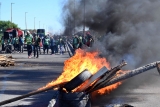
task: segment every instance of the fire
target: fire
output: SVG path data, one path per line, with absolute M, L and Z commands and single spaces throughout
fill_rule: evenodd
M 105 93 L 109 94 L 112 90 L 116 89 L 120 84 L 121 86 L 121 82 L 118 82 L 118 83 L 108 86 L 96 91 L 96 93 L 101 94 L 99 95 L 107 94 Z
M 72 79 L 84 70 L 87 69 L 93 74 L 94 74 L 100 69 L 104 66 L 105 66 L 109 69 L 110 69 L 110 65 L 108 61 L 107 62 L 106 58 L 100 58 L 98 55 L 100 54 L 97 52 L 87 52 L 83 50 L 79 49 L 77 49 L 76 52 L 76 54 L 72 57 L 64 62 L 64 66 L 62 74 L 54 81 L 53 81 L 46 85 L 46 87 L 48 87 L 62 83 L 70 81 Z M 110 91 L 111 90 L 115 89 L 120 83 L 118 83 L 113 85 L 112 85 L 106 88 L 104 88 L 100 90 L 97 90 L 99 91 L 97 92 L 102 94 Z

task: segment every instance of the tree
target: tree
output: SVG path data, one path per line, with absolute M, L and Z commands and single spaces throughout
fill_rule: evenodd
M 0 40 L 2 36 L 4 31 L 9 28 L 19 28 L 18 25 L 9 21 L 0 21 Z
M 2 32 L 6 30 L 8 28 L 18 28 L 18 25 L 9 21 L 0 21 L 0 31 Z

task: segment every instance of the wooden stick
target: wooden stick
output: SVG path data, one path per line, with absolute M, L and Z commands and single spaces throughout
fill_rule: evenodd
M 54 88 L 64 85 L 64 83 L 63 83 L 49 87 L 39 90 L 33 91 L 27 94 L 26 94 L 13 98 L 0 102 L 0 106 L 3 105 L 16 101 L 17 101 L 24 98 L 34 95 L 41 93 L 46 91 L 51 90 Z

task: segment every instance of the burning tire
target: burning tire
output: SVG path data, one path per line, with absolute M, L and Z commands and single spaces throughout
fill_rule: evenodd
M 90 78 L 92 74 L 87 70 L 85 70 L 83 71 L 75 77 L 70 81 L 64 85 L 64 88 L 69 92 L 70 92 L 74 89 L 80 85 L 86 80 Z

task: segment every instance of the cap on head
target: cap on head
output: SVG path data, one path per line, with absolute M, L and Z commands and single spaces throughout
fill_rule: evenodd
M 28 31 L 26 32 L 30 34 L 30 31 Z

